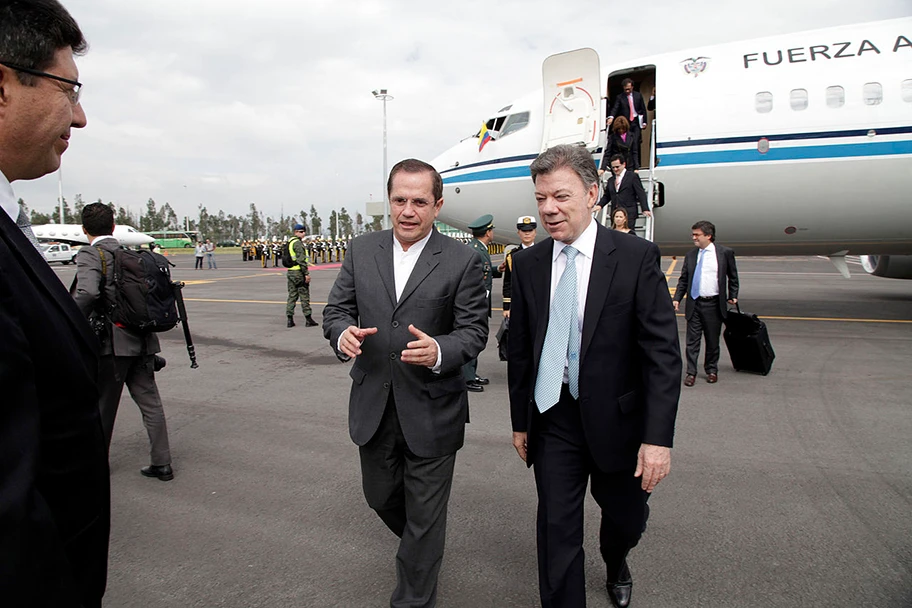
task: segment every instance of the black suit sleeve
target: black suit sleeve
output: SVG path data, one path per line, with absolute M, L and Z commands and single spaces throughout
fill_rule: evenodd
M 623 114 L 621 106 L 623 99 L 623 95 L 617 95 L 610 111 L 609 116 L 616 117 Z
M 328 302 L 323 311 L 323 330 L 324 336 L 329 342 L 338 359 L 344 362 L 350 360 L 348 356 L 337 349 L 339 338 L 344 330 L 351 326 L 359 326 L 359 316 L 354 276 L 354 259 L 361 248 L 353 243 L 344 259 L 339 273 L 328 297 Z
M 651 250 L 643 259 L 639 272 L 635 307 L 638 324 L 637 344 L 643 377 L 646 409 L 645 423 L 642 443 L 661 446 L 672 447 L 676 414 L 680 395 L 682 364 L 675 313 L 668 295 L 668 287 L 660 266 L 660 254 L 657 246 L 651 245 Z
M 683 265 L 676 287 L 674 298 L 674 301 L 681 302 L 685 296 L 689 291 L 690 272 L 689 265 L 689 256 L 685 254 Z
M 36 605 L 79 606 L 77 591 L 71 575 L 72 570 L 53 514 L 38 485 L 41 463 L 41 418 L 42 410 L 37 388 L 37 370 L 16 301 L 23 296 L 0 274 L 0 386 L 3 392 L 3 405 L 0 409 L 0 597 L 15 604 L 17 599 L 29 597 Z
M 533 396 L 534 384 L 533 378 L 534 368 L 534 336 L 531 330 L 529 316 L 531 302 L 527 301 L 529 290 L 521 281 L 528 279 L 528 273 L 524 272 L 523 261 L 527 264 L 532 260 L 529 255 L 513 257 L 512 296 L 510 315 L 510 330 L 508 344 L 508 379 L 512 428 L 513 432 L 528 432 L 530 402 Z
M 734 253 L 732 249 L 726 249 L 728 285 L 728 300 L 737 299 L 739 292 L 739 278 Z

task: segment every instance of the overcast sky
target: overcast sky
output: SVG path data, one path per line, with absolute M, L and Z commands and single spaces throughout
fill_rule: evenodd
M 88 127 L 73 133 L 63 161 L 63 195 L 71 202 L 77 192 L 88 202 L 101 198 L 139 213 L 150 196 L 160 204 L 169 202 L 179 215 L 197 216 L 200 203 L 212 212 L 246 214 L 252 201 L 267 215 L 291 214 L 315 204 L 325 222 L 330 209 L 344 207 L 353 215 L 364 211 L 364 201 L 382 198 L 382 104 L 371 96 L 372 89 L 384 87 L 396 98 L 388 103 L 389 165 L 407 156 L 429 160 L 477 129 L 488 114 L 540 86 L 541 61 L 549 54 L 587 46 L 597 49 L 604 64 L 707 44 L 910 15 L 910 0 L 765 0 L 757 3 L 732 0 L 655 0 L 629 3 L 566 1 L 255 0 L 62 0 L 82 28 L 91 46 L 87 55 L 78 60 Z M 13 187 L 32 209 L 48 212 L 57 200 L 57 174 L 31 182 L 17 182 Z

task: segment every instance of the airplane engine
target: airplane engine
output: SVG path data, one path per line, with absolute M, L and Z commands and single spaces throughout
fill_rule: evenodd
M 864 255 L 860 257 L 862 266 L 866 272 L 875 276 L 887 278 L 902 279 L 912 279 L 912 255 L 885 255 L 881 256 L 871 255 Z

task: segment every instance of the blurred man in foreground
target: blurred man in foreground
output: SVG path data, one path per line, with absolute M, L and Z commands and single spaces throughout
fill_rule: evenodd
M 98 341 L 59 279 L 23 233 L 31 232 L 21 215 L 10 182 L 38 178 L 57 169 L 73 128 L 85 127 L 86 117 L 79 103 L 80 86 L 74 56 L 85 51 L 87 44 L 76 22 L 56 0 L 6 1 L 0 1 L 0 245 L 0 389 L 4 393 L 0 410 L 0 602 L 8 606 L 100 607 L 105 588 L 110 517 L 109 477 L 105 441 L 99 416 L 97 387 Z

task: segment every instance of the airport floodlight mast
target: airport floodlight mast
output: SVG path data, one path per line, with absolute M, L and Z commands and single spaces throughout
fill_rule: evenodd
M 388 194 L 386 186 L 388 166 L 387 155 L 387 101 L 395 98 L 388 93 L 386 88 L 372 91 L 375 98 L 383 102 L 383 176 L 382 191 L 384 194 L 384 212 L 383 225 L 384 229 L 390 229 L 390 211 Z

